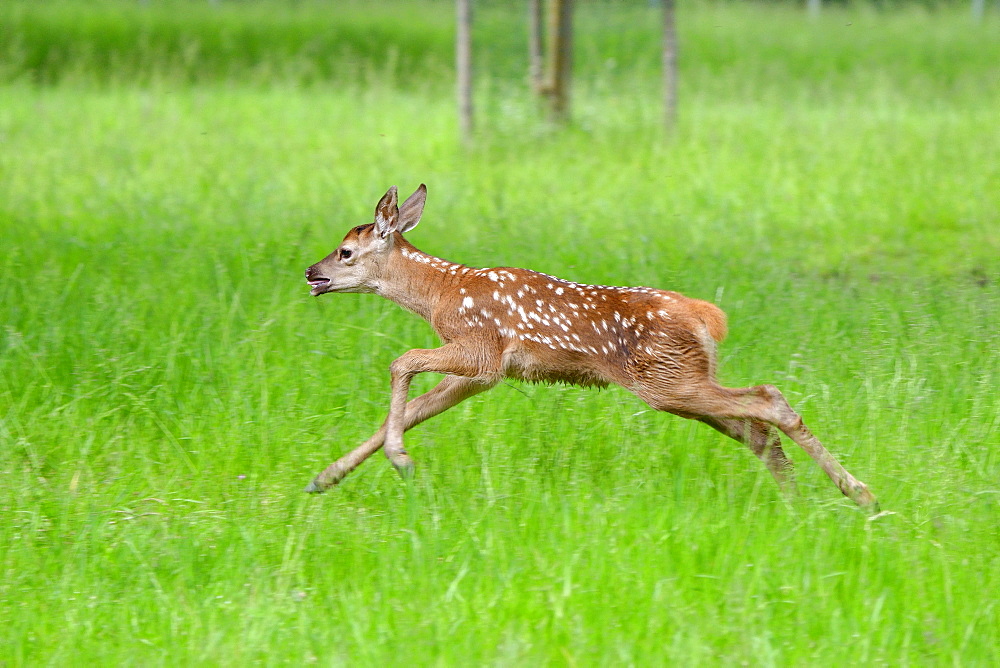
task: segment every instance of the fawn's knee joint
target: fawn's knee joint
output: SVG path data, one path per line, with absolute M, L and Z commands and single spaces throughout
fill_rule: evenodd
M 758 386 L 757 391 L 769 401 L 773 419 L 773 423 L 779 426 L 782 430 L 797 429 L 802 426 L 803 422 L 797 412 L 793 410 L 787 400 L 777 387 L 769 384 Z
M 788 407 L 787 401 L 781 392 L 776 386 L 769 384 L 757 386 L 757 392 L 769 400 Z
M 405 355 L 393 360 L 389 367 L 390 375 L 394 378 L 411 373 L 411 366 Z

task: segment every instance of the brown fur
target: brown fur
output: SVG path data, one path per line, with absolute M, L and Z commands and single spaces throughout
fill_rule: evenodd
M 704 301 L 692 299 L 690 302 L 690 307 L 702 321 L 708 329 L 710 336 L 717 342 L 721 343 L 727 335 L 728 331 L 726 314 L 718 307 L 714 304 Z

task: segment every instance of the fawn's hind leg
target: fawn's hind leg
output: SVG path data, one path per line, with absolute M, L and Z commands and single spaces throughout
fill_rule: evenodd
M 771 425 L 761 421 L 703 417 L 701 421 L 727 436 L 744 444 L 762 461 L 781 488 L 787 492 L 796 493 L 793 466 L 786 456 L 782 447 L 777 429 Z
M 685 385 L 682 389 L 675 386 L 646 384 L 636 390 L 637 395 L 656 409 L 695 419 L 730 419 L 759 421 L 774 425 L 800 446 L 811 456 L 843 493 L 861 507 L 878 513 L 878 503 L 865 484 L 853 477 L 806 427 L 801 418 L 790 406 L 779 390 L 771 385 L 762 385 L 746 388 L 725 388 L 711 381 Z

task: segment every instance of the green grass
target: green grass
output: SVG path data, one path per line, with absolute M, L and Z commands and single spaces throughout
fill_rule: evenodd
M 133 56 L 73 63 L 48 56 L 49 71 L 5 66 L 0 122 L 0 661 L 13 665 L 301 663 L 367 665 L 996 664 L 999 651 L 1000 398 L 1000 180 L 996 19 L 973 27 L 965 10 L 827 11 L 812 24 L 797 11 L 772 6 L 694 5 L 680 14 L 684 61 L 680 126 L 668 141 L 659 132 L 653 25 L 617 42 L 623 17 L 592 6 L 581 10 L 574 124 L 563 131 L 546 126 L 522 88 L 516 19 L 491 6 L 480 11 L 480 54 L 493 76 L 479 81 L 480 132 L 470 150 L 459 144 L 448 71 L 451 5 L 442 3 L 326 17 L 345 36 L 376 27 L 409 43 L 391 63 L 364 39 L 326 71 L 288 41 L 326 30 L 314 4 L 198 7 L 186 19 L 155 4 L 62 5 L 77 21 L 16 1 L 0 7 L 23 26 L 0 37 L 8 55 L 59 42 L 67 54 L 117 33 L 86 26 L 144 16 L 150 32 L 191 44 L 211 24 L 262 41 L 255 62 L 220 44 L 199 48 L 202 67 L 182 65 L 152 38 L 118 49 Z M 408 348 L 437 345 L 427 325 L 373 296 L 308 297 L 301 272 L 332 249 L 350 226 L 366 222 L 388 184 L 409 191 L 423 180 L 431 190 L 424 220 L 408 237 L 423 250 L 469 264 L 525 266 L 586 282 L 654 285 L 717 301 L 730 315 L 731 335 L 722 349 L 722 377 L 728 384 L 777 383 L 824 443 L 896 513 L 868 522 L 801 452 L 792 449 L 804 498 L 786 508 L 765 469 L 744 449 L 701 425 L 653 412 L 625 392 L 509 384 L 469 401 L 407 434 L 419 474 L 406 486 L 379 454 L 329 494 L 314 498 L 300 491 L 317 471 L 368 436 L 385 416 L 389 362 Z M 54 36 L 31 42 L 27 26 Z

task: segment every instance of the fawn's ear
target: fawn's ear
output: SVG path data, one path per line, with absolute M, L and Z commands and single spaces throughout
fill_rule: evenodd
M 397 187 L 393 185 L 381 199 L 376 208 L 374 222 L 376 231 L 381 238 L 385 238 L 397 229 L 399 218 L 399 210 L 397 204 Z
M 419 223 L 426 200 L 427 193 L 425 184 L 421 184 L 412 195 L 406 199 L 399 209 L 399 218 L 398 229 L 400 233 L 406 233 L 415 227 Z

